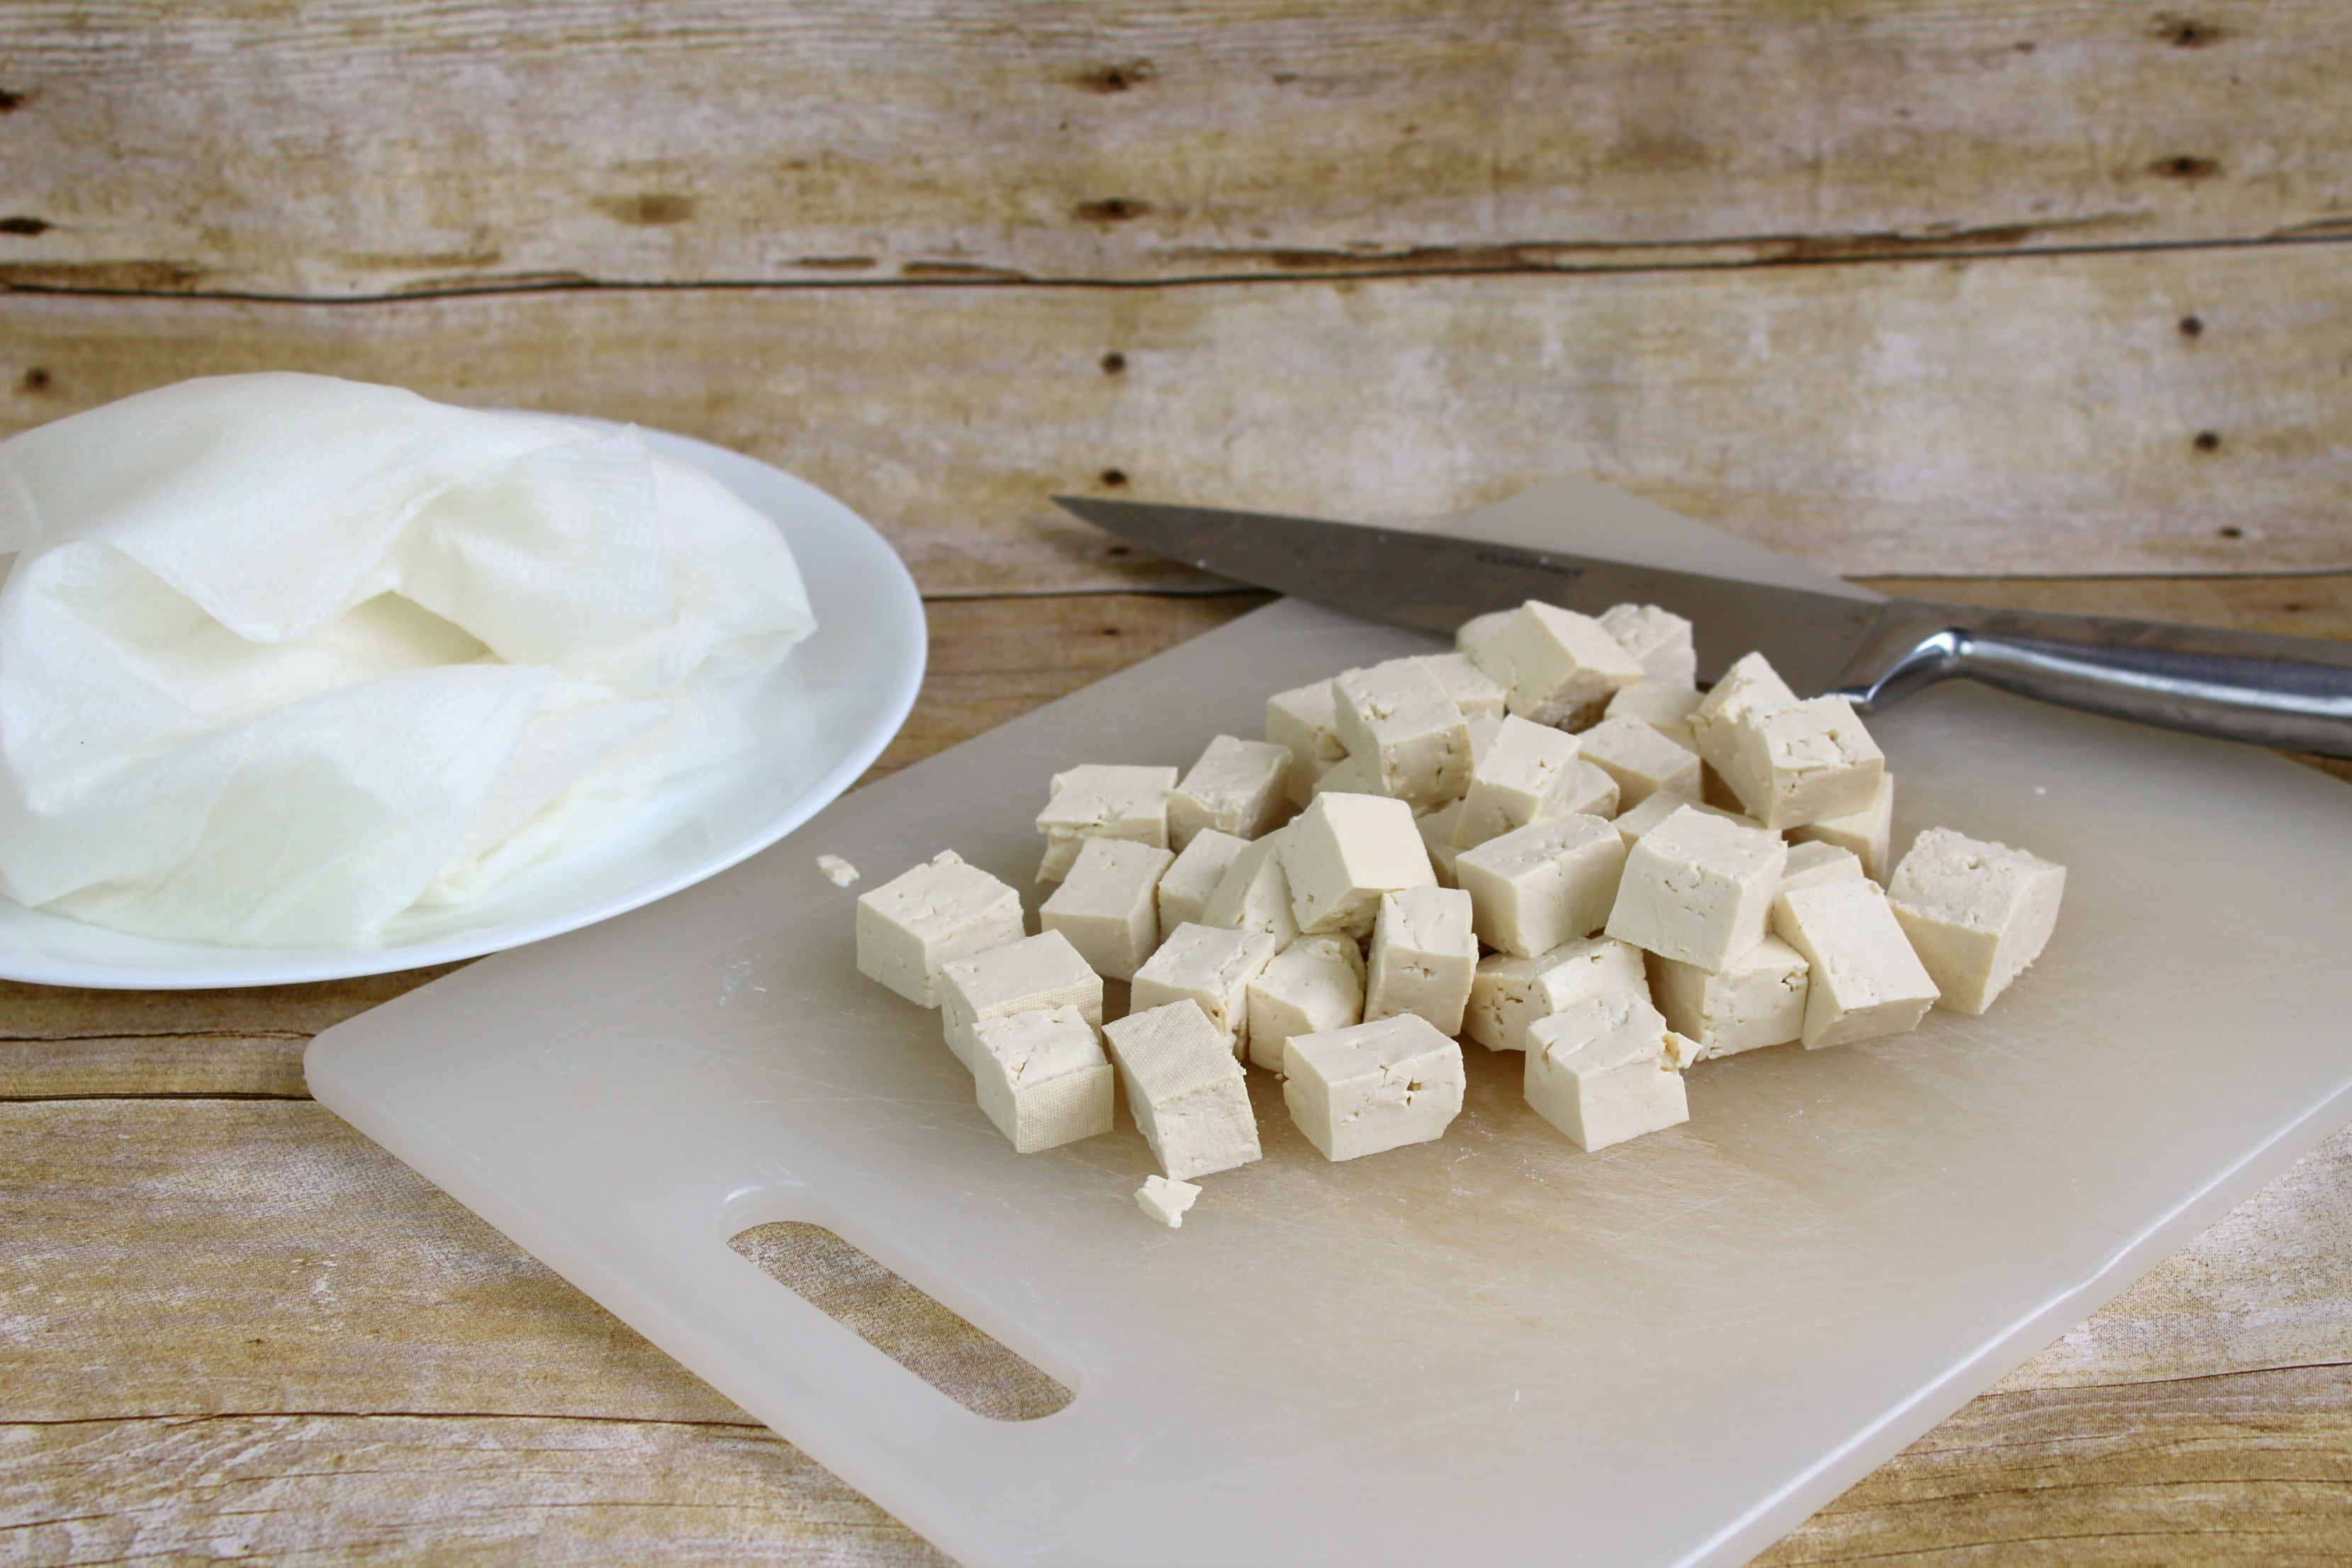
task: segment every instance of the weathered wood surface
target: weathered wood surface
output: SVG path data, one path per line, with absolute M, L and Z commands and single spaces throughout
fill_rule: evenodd
M 1123 548 L 1049 506 L 1052 492 L 1139 495 L 1380 521 L 1434 517 L 1496 499 L 1558 472 L 1585 472 L 1844 574 L 2222 574 L 2352 570 L 2352 398 L 2341 395 L 2352 351 L 2352 251 L 2320 246 L 1554 278 L 1515 276 L 1231 285 L 1151 290 L 1006 289 L 613 291 L 448 299 L 357 307 L 0 295 L 0 432 L 189 375 L 281 367 L 399 383 L 446 399 L 626 417 L 749 450 L 823 485 L 886 530 L 930 595 L 1012 594 L 1200 584 L 1111 552 Z
M 926 1545 L 328 1112 L 299 1098 L 299 1049 L 306 1035 L 429 975 L 179 996 L 0 987 L 0 1562 L 96 1563 L 149 1554 L 509 1561 L 526 1541 L 534 1561 L 936 1563 Z M 2325 1144 L 2082 1325 L 1793 1533 L 1763 1562 L 2329 1563 L 2352 1546 L 2352 1132 Z M 933 677 L 892 762 L 910 761 L 1244 611 L 1261 595 L 1118 595 L 935 603 Z M 2352 635 L 2352 575 L 2297 579 L 1876 583 L 1889 591 Z M 943 1310 L 927 1336 L 919 1306 L 851 1262 L 817 1293 L 877 1342 L 947 1347 L 928 1370 L 961 1397 L 1008 1397 Z
M 1577 6 L 1488 0 L 1433 11 L 1403 0 L 1332 8 L 1283 0 L 1187 5 L 718 0 L 649 9 L 612 0 L 310 6 L 33 0 L 0 9 L 0 280 L 59 288 L 236 291 L 313 297 L 586 281 L 685 282 L 999 278 L 1165 279 L 1326 271 L 1685 265 L 2346 234 L 2352 212 L 2352 13 L 2328 0 L 2201 0 L 2174 7 L 1995 0 L 1937 6 L 1753 5 L 1714 0 Z

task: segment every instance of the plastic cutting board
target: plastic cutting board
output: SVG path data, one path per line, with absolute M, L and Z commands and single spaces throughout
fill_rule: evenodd
M 1518 1094 L 1520 1058 L 1470 1047 L 1468 1105 L 1443 1142 L 1330 1166 L 1295 1132 L 1266 1075 L 1252 1072 L 1267 1158 L 1216 1177 L 1181 1232 L 1150 1224 L 1130 1196 L 1151 1163 L 1133 1128 L 1042 1156 L 1016 1157 L 978 1110 L 936 1020 L 855 973 L 851 903 L 812 863 L 837 852 L 878 882 L 947 847 L 1027 889 L 1048 773 L 1082 760 L 1186 764 L 1216 731 L 1255 735 L 1267 692 L 1435 643 L 1284 601 L 840 801 L 774 848 L 718 879 L 611 922 L 485 961 L 320 1036 L 307 1059 L 316 1096 L 792 1441 L 967 1564 L 1734 1563 L 1757 1551 L 2059 1334 L 2352 1116 L 2352 1026 L 2341 1003 L 2352 962 L 2352 793 L 2275 757 L 1946 687 L 1873 721 L 1897 776 L 1897 847 L 1931 823 L 2027 847 L 2071 868 L 2063 921 L 2042 961 L 1981 1020 L 1936 1014 L 1912 1037 L 1824 1051 L 1773 1048 L 1694 1068 L 1689 1125 L 1589 1156 L 1538 1121 Z M 1067 1409 L 1023 1424 L 970 1414 L 728 1249 L 731 1234 L 779 1218 L 825 1224 L 1077 1391 Z M 1598 488 L 1563 483 L 1463 521 L 1467 529 L 1815 584 L 1806 570 Z

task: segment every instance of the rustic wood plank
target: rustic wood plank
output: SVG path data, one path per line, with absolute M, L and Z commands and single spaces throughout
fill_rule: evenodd
M 17 1563 L 70 1564 L 247 1558 L 269 1562 L 601 1564 L 856 1564 L 859 1568 L 937 1567 L 948 1560 L 828 1472 L 761 1426 L 499 1417 L 292 1414 L 0 1426 L 0 1554 Z
M 2350 570 L 2352 402 L 2334 394 L 2352 348 L 2352 271 L 2335 245 L 2250 249 L 1590 277 L 1495 277 L 1121 289 L 586 291 L 341 306 L 0 295 L 0 429 L 12 430 L 185 375 L 283 367 L 401 383 L 442 398 L 628 417 L 736 447 L 803 474 L 880 524 L 935 596 L 1200 584 L 1175 569 L 1111 555 L 1112 542 L 1050 508 L 1054 491 L 1156 496 L 1385 521 L 1443 515 L 1502 497 L 1556 472 L 1585 472 L 1846 574 L 2195 574 Z
M 252 0 L 173 5 L 37 0 L 1 10 L 0 279 L 47 286 L 339 296 L 588 279 L 673 282 L 1006 278 L 1166 279 L 1345 270 L 1696 264 L 2343 233 L 2352 205 L 2352 15 L 2325 0 L 2209 0 L 2169 10 L 2010 0 L 1859 10 L 1826 0 L 1762 8 L 1717 0 L 1578 7 L 1482 0 L 1433 19 L 1409 0 L 1330 10 L 1295 0 L 1090 6 L 833 0 L 783 8 L 725 0 L 646 10 L 613 0 L 290 7 Z
M 2352 1552 L 2352 1367 L 2327 1366 L 2174 1383 L 1987 1395 L 1964 1409 L 1754 1561 L 1773 1567 L 1902 1560 L 1935 1564 L 2003 1563 L 2064 1564 L 2341 1564 Z

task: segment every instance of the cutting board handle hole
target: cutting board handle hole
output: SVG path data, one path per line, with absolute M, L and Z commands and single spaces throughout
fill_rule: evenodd
M 978 1415 L 995 1420 L 1026 1421 L 1055 1414 L 1072 1403 L 1073 1391 L 834 1232 L 812 1222 L 787 1221 L 759 1225 L 730 1237 L 729 1247 L 941 1393 Z

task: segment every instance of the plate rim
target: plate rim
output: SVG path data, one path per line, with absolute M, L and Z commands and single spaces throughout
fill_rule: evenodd
M 921 594 L 903 559 L 872 523 L 830 491 L 761 458 L 698 438 L 623 421 L 558 413 L 554 416 L 604 429 L 637 428 L 654 447 L 696 464 L 727 484 L 713 468 L 745 462 L 817 494 L 855 525 L 858 549 L 876 557 L 876 585 L 882 597 L 906 615 L 913 634 L 870 722 L 841 756 L 780 811 L 748 834 L 688 859 L 667 873 L 546 915 L 383 947 L 246 948 L 147 938 L 208 957 L 204 964 L 144 963 L 135 966 L 0 952 L 0 981 L 97 990 L 199 991 L 304 984 L 362 978 L 460 962 L 537 942 L 612 919 L 700 883 L 773 846 L 848 791 L 903 729 L 929 668 L 929 627 Z M 782 532 L 782 525 L 764 505 L 741 497 Z M 9 919 L 6 910 L 47 913 L 0 900 L 0 920 Z M 248 965 L 233 962 L 241 952 L 268 955 Z M 606 828 L 607 835 L 628 821 L 626 816 Z

